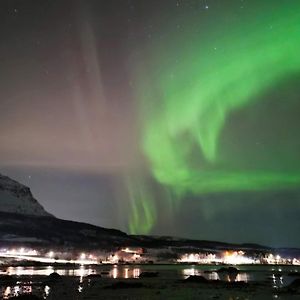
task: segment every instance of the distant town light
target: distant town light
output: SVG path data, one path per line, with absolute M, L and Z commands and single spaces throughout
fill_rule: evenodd
M 49 251 L 48 256 L 49 258 L 53 258 L 54 256 L 54 252 L 53 251 Z

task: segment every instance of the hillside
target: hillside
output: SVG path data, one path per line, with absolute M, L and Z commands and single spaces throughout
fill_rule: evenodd
M 10 178 L 6 176 L 0 175 L 0 211 L 3 212 L 15 213 L 27 215 L 44 216 L 51 216 L 51 214 L 45 211 L 41 204 L 34 198 L 29 188 Z
M 37 244 L 47 246 L 57 246 L 85 248 L 95 248 L 100 247 L 106 248 L 118 246 L 130 242 L 131 238 L 121 231 L 99 227 L 93 225 L 60 219 L 49 216 L 33 216 L 11 213 L 6 213 L 0 212 L 0 241 L 4 244 L 15 244 L 20 243 L 24 244 L 28 243 L 33 244 Z
M 213 249 L 217 250 L 226 249 L 247 249 L 267 251 L 271 248 L 255 245 L 241 245 L 210 241 L 194 240 L 170 237 L 129 235 L 121 231 L 114 229 L 109 229 L 84 223 L 64 220 L 54 217 L 46 211 L 33 196 L 29 188 L 5 176 L 0 175 L 0 242 L 2 245 L 31 244 L 42 246 L 50 246 L 82 248 L 91 249 L 123 247 L 126 246 L 133 246 L 162 249 L 162 248 L 185 249 Z
M 26 244 L 49 247 L 70 247 L 83 249 L 110 249 L 118 247 L 136 246 L 140 247 L 161 249 L 165 248 L 182 249 L 202 249 L 211 250 L 234 249 L 255 250 L 259 249 L 265 251 L 271 248 L 269 248 L 258 245 L 243 245 L 218 242 L 184 239 L 180 239 L 168 237 L 129 235 L 121 231 L 114 229 L 109 229 L 83 223 L 65 220 L 47 216 L 31 216 L 12 213 L 6 213 L 0 212 L 0 243 L 7 245 Z

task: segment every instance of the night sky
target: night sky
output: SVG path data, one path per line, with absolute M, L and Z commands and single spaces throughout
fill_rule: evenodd
M 101 226 L 117 228 L 133 234 L 154 234 L 233 242 L 251 242 L 274 246 L 300 246 L 300 117 L 300 2 L 292 0 L 285 1 L 277 0 L 169 0 L 21 1 L 8 0 L 0 2 L 0 172 L 28 185 L 39 202 L 51 213 L 60 218 L 87 222 Z

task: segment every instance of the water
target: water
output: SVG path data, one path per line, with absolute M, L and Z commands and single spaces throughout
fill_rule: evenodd
M 113 280 L 117 278 L 127 279 L 130 278 L 138 278 L 141 273 L 145 271 L 159 272 L 159 278 L 164 279 L 173 280 L 184 279 L 191 275 L 200 275 L 210 280 L 220 280 L 229 282 L 238 281 L 250 282 L 252 281 L 268 283 L 275 288 L 279 288 L 287 285 L 293 281 L 296 277 L 287 275 L 291 272 L 300 272 L 300 267 L 292 266 L 264 266 L 260 265 L 246 266 L 237 266 L 240 271 L 237 275 L 220 274 L 216 272 L 221 266 L 197 265 L 114 265 L 103 265 L 99 266 L 81 266 L 76 268 L 58 267 L 48 266 L 50 267 L 8 267 L 4 274 L 12 275 L 17 277 L 17 283 L 11 287 L 10 285 L 0 287 L 0 295 L 5 299 L 9 299 L 9 297 L 29 293 L 36 292 L 41 295 L 46 299 L 49 294 L 50 288 L 43 285 L 44 278 L 54 272 L 63 276 L 76 277 L 78 284 L 78 291 L 81 292 L 82 288 L 82 283 L 85 276 L 92 274 L 101 274 L 102 277 Z

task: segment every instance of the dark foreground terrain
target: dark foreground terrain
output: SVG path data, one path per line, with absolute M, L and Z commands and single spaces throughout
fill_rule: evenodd
M 300 280 L 296 278 L 292 283 L 285 287 L 279 288 L 274 287 L 270 282 L 226 282 L 218 280 L 208 280 L 201 276 L 190 276 L 184 279 L 162 278 L 157 274 L 148 274 L 152 276 L 141 276 L 140 278 L 120 279 L 114 279 L 96 274 L 83 277 L 61 276 L 56 273 L 53 273 L 48 276 L 18 276 L 17 279 L 9 276 L 1 278 L 1 291 L 3 299 L 41 299 L 78 300 L 83 299 L 87 300 L 106 299 L 183 299 L 222 299 L 226 300 L 275 299 L 285 299 L 287 300 L 300 299 Z M 22 296 L 15 297 L 18 293 Z

